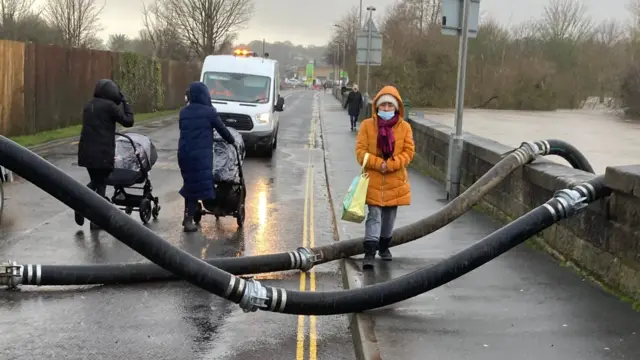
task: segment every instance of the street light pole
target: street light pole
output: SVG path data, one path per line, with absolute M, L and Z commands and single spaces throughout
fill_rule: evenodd
M 355 33 L 356 38 L 355 42 L 357 45 L 357 37 L 358 31 L 360 31 L 361 30 L 363 26 L 362 21 L 363 1 L 364 0 L 360 0 L 359 11 L 359 23 L 357 31 Z M 357 63 L 357 54 L 356 57 L 356 62 L 357 72 L 356 83 L 360 85 L 360 70 L 361 66 Z
M 365 95 L 368 99 L 369 95 L 369 90 L 370 68 L 370 57 L 372 37 L 372 27 L 370 26 L 372 22 L 372 14 L 377 8 L 370 6 L 365 10 L 369 11 L 368 30 L 367 45 L 366 76 Z
M 456 104 L 455 133 L 451 134 L 449 147 L 447 183 L 446 184 L 447 200 L 451 200 L 457 197 L 460 193 L 461 171 L 461 165 L 464 141 L 462 132 L 463 122 L 463 114 L 465 95 L 466 74 L 469 24 L 469 13 L 471 0 L 465 0 L 463 6 L 463 12 L 459 48 L 457 83 Z
M 346 71 L 346 39 L 343 43 L 343 71 L 347 72 Z M 345 81 L 345 86 L 346 84 L 346 79 Z

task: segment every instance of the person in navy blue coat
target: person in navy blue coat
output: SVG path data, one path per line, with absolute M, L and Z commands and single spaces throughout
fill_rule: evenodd
M 229 144 L 235 145 L 235 140 L 220 118 L 216 110 L 212 105 L 209 90 L 203 82 L 193 82 L 190 86 L 187 94 L 188 104 L 181 109 L 179 116 L 179 125 L 180 135 L 178 149 L 178 162 L 183 180 L 183 186 L 180 191 L 185 200 L 185 215 L 183 221 L 183 227 L 185 232 L 197 231 L 197 227 L 193 220 L 199 200 L 215 199 L 213 172 L 213 132 L 214 128 Z

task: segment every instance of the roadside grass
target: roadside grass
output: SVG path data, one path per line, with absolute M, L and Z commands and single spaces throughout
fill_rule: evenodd
M 30 135 L 12 137 L 11 140 L 25 147 L 31 147 L 47 143 L 52 141 L 70 138 L 80 135 L 82 125 L 76 125 L 67 127 L 38 133 Z M 148 113 L 135 114 L 135 125 L 136 125 L 160 118 L 177 114 L 179 110 L 166 110 L 164 111 L 160 111 Z

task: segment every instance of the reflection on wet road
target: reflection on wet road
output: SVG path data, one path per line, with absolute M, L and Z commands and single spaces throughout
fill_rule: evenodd
M 236 305 L 182 282 L 171 282 L 125 286 L 107 286 L 23 288 L 16 292 L 0 290 L 0 328 L 11 330 L 3 334 L 2 359 L 48 358 L 81 359 L 95 358 L 116 359 L 302 359 L 354 359 L 354 354 L 346 316 L 303 317 L 265 312 L 244 314 Z M 149 223 L 148 227 L 175 245 L 201 258 L 264 254 L 289 250 L 302 246 L 320 245 L 334 241 L 325 178 L 320 137 L 316 130 L 317 106 L 312 91 L 299 91 L 287 98 L 287 109 L 281 114 L 278 147 L 273 159 L 247 158 L 244 165 L 247 187 L 247 216 L 244 229 L 238 230 L 235 219 L 204 216 L 200 233 L 183 234 L 181 226 L 183 201 L 177 192 L 182 182 L 175 159 L 178 133 L 176 124 L 144 129 L 158 147 L 159 159 L 151 174 L 155 194 L 160 198 L 162 210 L 158 221 Z M 146 260 L 104 232 L 90 232 L 87 224 L 81 231 L 75 224 L 71 210 L 32 185 L 19 180 L 7 187 L 6 220 L 0 230 L 0 257 L 24 263 L 68 264 L 122 263 Z M 341 289 L 341 280 L 336 264 L 324 264 L 307 275 L 291 272 L 258 276 L 265 284 L 295 289 L 316 291 Z M 71 143 L 49 151 L 47 159 L 82 183 L 89 181 L 86 172 L 75 165 L 75 145 Z

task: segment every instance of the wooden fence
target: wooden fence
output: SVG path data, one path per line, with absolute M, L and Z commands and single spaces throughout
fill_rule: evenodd
M 154 59 L 131 53 L 121 53 L 83 49 L 72 49 L 49 45 L 26 44 L 19 42 L 0 40 L 0 134 L 7 136 L 25 135 L 75 125 L 81 123 L 82 106 L 92 97 L 96 81 L 103 78 L 111 78 L 118 82 L 131 100 L 135 112 L 140 113 L 151 112 L 155 110 L 178 109 L 184 102 L 184 92 L 190 82 L 199 80 L 200 64 Z

